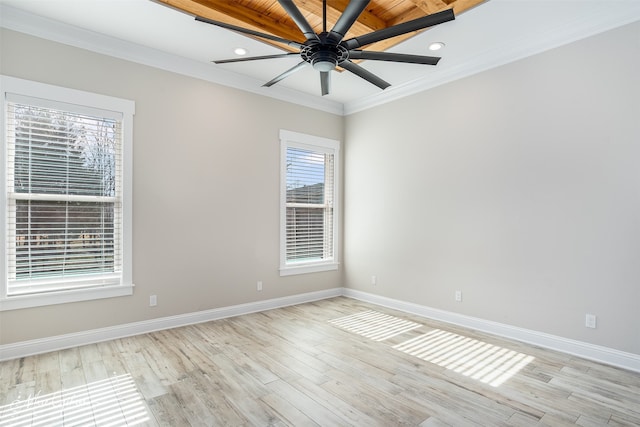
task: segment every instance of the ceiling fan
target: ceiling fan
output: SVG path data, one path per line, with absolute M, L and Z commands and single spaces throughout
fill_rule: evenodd
M 323 0 L 323 31 L 317 34 L 292 0 L 277 0 L 306 37 L 306 41 L 302 43 L 234 25 L 197 16 L 196 20 L 245 34 L 281 43 L 299 49 L 299 52 L 290 52 L 279 54 L 212 61 L 219 64 L 288 57 L 299 55 L 302 61 L 296 65 L 263 85 L 269 87 L 279 82 L 309 64 L 316 70 L 320 72 L 321 92 L 323 96 L 330 93 L 330 72 L 340 67 L 360 77 L 383 90 L 391 85 L 351 60 L 375 60 L 405 63 L 436 65 L 440 59 L 439 57 L 426 56 L 386 52 L 366 51 L 358 48 L 380 41 L 443 23 L 455 19 L 453 11 L 449 9 L 349 39 L 343 40 L 346 34 L 369 4 L 369 0 L 351 0 L 331 30 L 327 32 L 327 0 Z

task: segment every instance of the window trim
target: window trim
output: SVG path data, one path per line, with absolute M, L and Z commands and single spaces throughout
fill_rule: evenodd
M 340 141 L 281 129 L 280 134 L 280 263 L 279 270 L 280 276 L 284 276 L 336 270 L 339 266 L 339 243 L 340 196 L 339 192 L 340 150 Z M 333 197 L 333 257 L 329 260 L 302 262 L 293 264 L 286 261 L 286 208 L 287 192 L 286 188 L 287 174 L 287 147 L 293 147 L 334 154 Z
M 135 113 L 135 102 L 130 100 L 26 80 L 0 74 L 0 93 L 2 97 L 3 114 L 0 118 L 0 130 L 3 140 L 3 147 L 0 151 L 0 183 L 2 189 L 0 212 L 0 224 L 3 228 L 6 236 L 9 230 L 6 215 L 7 204 L 6 183 L 6 144 L 7 94 L 17 95 L 48 100 L 62 104 L 72 104 L 82 109 L 96 108 L 122 114 L 122 157 L 122 201 L 123 205 L 122 218 L 123 222 L 122 239 L 123 258 L 122 263 L 122 275 L 120 284 L 102 287 L 75 289 L 65 289 L 50 292 L 7 296 L 7 275 L 8 259 L 6 238 L 0 245 L 0 311 L 10 310 L 129 295 L 133 295 L 132 254 L 132 217 L 133 117 Z

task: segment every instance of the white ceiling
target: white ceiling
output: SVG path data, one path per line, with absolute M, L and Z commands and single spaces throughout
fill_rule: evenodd
M 149 0 L 0 0 L 0 23 L 7 28 L 182 73 L 328 111 L 347 114 L 497 66 L 629 23 L 640 20 L 640 0 L 490 0 L 448 22 L 430 29 L 390 50 L 405 53 L 433 55 L 426 47 L 433 41 L 443 41 L 447 46 L 437 54 L 443 58 L 437 66 L 430 66 L 367 61 L 360 64 L 393 85 L 384 91 L 347 72 L 332 72 L 331 94 L 321 98 L 318 72 L 308 67 L 270 88 L 261 88 L 262 84 L 299 62 L 298 57 L 216 65 L 211 60 L 234 57 L 233 48 L 244 47 L 253 56 L 281 53 L 278 49 L 230 31 L 195 21 L 193 17 Z

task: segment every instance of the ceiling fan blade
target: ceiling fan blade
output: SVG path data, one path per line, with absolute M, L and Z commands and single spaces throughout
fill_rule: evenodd
M 319 40 L 317 35 L 311 26 L 292 0 L 279 0 L 278 1 L 282 7 L 293 20 L 298 27 L 304 35 L 307 40 Z
M 337 43 L 341 42 L 347 32 L 356 21 L 360 15 L 366 8 L 368 5 L 370 0 L 359 0 L 357 1 L 350 1 L 340 17 L 329 34 L 329 37 Z
M 263 87 L 270 87 L 284 79 L 290 75 L 298 71 L 303 68 L 307 65 L 307 62 L 303 61 L 281 74 L 263 85 Z
M 441 58 L 437 57 L 395 53 L 370 51 L 351 50 L 349 53 L 349 59 L 371 60 L 375 60 L 395 62 L 420 64 L 431 65 L 436 65 Z
M 383 40 L 436 25 L 449 21 L 454 20 L 455 16 L 452 9 L 448 9 L 443 11 L 410 21 L 369 33 L 362 36 L 355 37 L 342 42 L 342 45 L 350 49 L 354 49 Z
M 375 75 L 362 67 L 354 63 L 349 60 L 347 60 L 340 63 L 339 66 L 355 74 L 380 88 L 384 90 L 391 85 Z
M 297 52 L 289 52 L 287 53 L 270 55 L 250 57 L 236 58 L 223 60 L 211 61 L 217 64 L 233 63 L 240 62 L 268 59 L 281 58 L 298 55 L 300 54 Z
M 218 21 L 213 20 L 203 17 L 197 16 L 194 18 L 198 21 L 210 24 L 231 30 L 240 33 L 254 36 L 266 39 L 271 40 L 291 46 L 300 49 L 302 46 L 302 44 L 295 41 L 289 40 L 268 34 L 237 26 Z
M 320 72 L 321 91 L 322 95 L 322 96 L 327 95 L 329 94 L 330 90 L 330 72 Z

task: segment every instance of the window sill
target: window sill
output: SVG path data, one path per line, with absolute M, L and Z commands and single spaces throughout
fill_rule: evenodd
M 330 263 L 314 264 L 304 264 L 293 266 L 280 267 L 280 276 L 285 276 L 303 274 L 320 272 L 337 270 L 339 265 L 339 264 L 335 262 Z
M 26 295 L 11 296 L 0 300 L 0 311 L 4 311 L 59 304 L 123 296 L 132 295 L 134 285 L 120 285 L 114 286 L 95 288 L 72 290 Z

